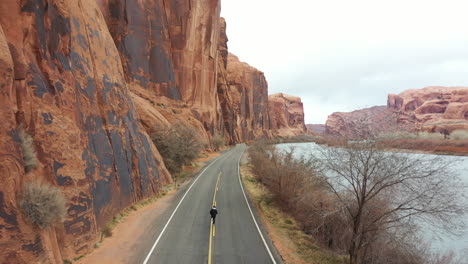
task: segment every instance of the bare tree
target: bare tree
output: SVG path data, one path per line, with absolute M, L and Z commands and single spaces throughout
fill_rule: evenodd
M 337 201 L 345 210 L 348 222 L 352 230 L 348 251 L 350 259 L 349 264 L 366 263 L 369 247 L 383 235 L 392 231 L 418 223 L 426 223 L 437 230 L 444 230 L 456 234 L 465 227 L 461 217 L 467 212 L 465 196 L 466 187 L 452 170 L 453 160 L 435 156 L 428 157 L 423 155 L 407 154 L 388 151 L 385 147 L 373 140 L 349 143 L 339 148 L 331 148 L 323 147 L 315 158 L 320 165 L 320 171 L 324 174 L 330 190 L 334 195 Z

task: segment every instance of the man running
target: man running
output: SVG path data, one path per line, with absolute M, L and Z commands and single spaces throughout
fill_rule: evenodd
M 213 219 L 213 224 L 215 224 L 215 220 L 216 216 L 218 213 L 216 206 L 213 206 L 210 211 L 211 218 Z

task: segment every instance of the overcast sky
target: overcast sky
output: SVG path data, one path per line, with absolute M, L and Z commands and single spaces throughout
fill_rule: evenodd
M 324 123 L 329 114 L 339 111 L 350 111 L 376 105 L 386 105 L 387 93 L 399 93 L 406 89 L 421 88 L 428 86 L 468 86 L 468 1 L 439 0 L 278 0 L 222 0 L 222 16 L 226 18 L 229 50 L 242 60 L 264 72 L 268 81 L 270 94 L 280 92 L 300 96 L 304 102 L 306 123 Z

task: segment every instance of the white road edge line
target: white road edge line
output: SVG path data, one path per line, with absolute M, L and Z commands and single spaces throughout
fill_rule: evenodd
M 245 148 L 244 150 L 241 154 L 238 161 L 238 175 L 239 183 L 245 199 L 247 205 L 253 220 L 260 236 L 269 255 L 273 263 L 274 264 L 276 264 L 276 262 L 270 250 L 262 233 L 256 220 L 252 210 L 250 206 L 245 192 L 241 181 L 240 168 L 240 161 L 245 151 Z
M 147 264 L 153 252 L 160 240 L 165 231 L 172 219 L 181 204 L 185 198 L 186 196 L 194 185 L 207 169 L 219 159 L 223 157 L 225 157 L 224 153 L 223 155 L 218 157 L 205 168 L 194 181 L 191 185 L 187 190 L 184 195 L 179 202 L 173 212 L 165 225 L 162 230 L 152 247 L 145 259 L 143 263 L 143 264 Z

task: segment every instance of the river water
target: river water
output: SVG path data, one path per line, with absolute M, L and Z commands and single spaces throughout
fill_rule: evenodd
M 440 235 L 437 237 L 433 234 L 429 232 L 423 233 L 422 236 L 430 242 L 433 250 L 439 252 L 445 252 L 452 251 L 456 253 L 460 256 L 465 256 L 468 264 L 468 226 L 466 231 L 461 237 L 446 236 Z M 294 155 L 298 157 L 304 156 L 306 157 L 312 155 L 313 153 L 317 153 L 318 145 L 314 143 L 287 143 L 285 144 L 280 144 L 276 145 L 279 151 L 287 151 L 294 147 Z M 458 173 L 461 179 L 465 181 L 468 185 L 468 156 L 443 156 L 447 159 L 456 159 L 460 162 L 455 163 L 457 167 L 453 170 Z M 413 155 L 423 155 L 429 158 L 435 156 L 431 154 L 410 154 Z M 465 218 L 468 223 L 468 214 Z M 423 227 L 422 230 L 426 230 Z

